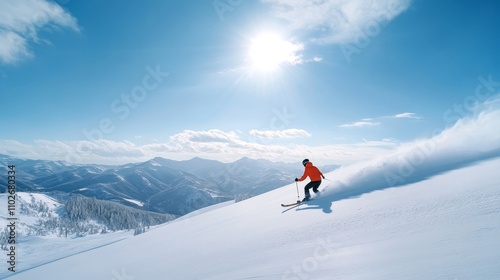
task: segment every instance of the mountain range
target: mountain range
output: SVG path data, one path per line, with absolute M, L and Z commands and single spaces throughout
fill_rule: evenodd
M 79 165 L 73 165 L 58 161 L 20 159 L 5 155 L 0 155 L 0 172 L 5 173 L 8 165 L 13 163 L 16 167 L 16 186 L 18 191 L 24 191 L 44 193 L 59 193 L 78 194 L 89 197 L 117 202 L 134 208 L 179 216 L 204 207 L 233 199 L 239 200 L 264 193 L 291 182 L 302 174 L 304 168 L 299 164 L 276 162 L 260 159 L 243 158 L 231 163 L 227 163 L 199 158 L 182 161 L 177 161 L 158 157 L 144 162 L 113 166 L 93 164 Z M 339 166 L 333 165 L 318 167 L 324 172 L 330 172 Z

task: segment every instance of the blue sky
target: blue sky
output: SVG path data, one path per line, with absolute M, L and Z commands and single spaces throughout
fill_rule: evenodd
M 224 161 L 232 161 L 244 156 L 294 162 L 306 157 L 322 163 L 349 163 L 368 159 L 392 151 L 404 143 L 431 136 L 471 113 L 472 104 L 496 94 L 500 79 L 499 32 L 500 20 L 495 14 L 500 5 L 494 1 L 409 0 L 295 1 L 262 0 L 258 1 L 121 1 L 119 5 L 110 1 L 92 1 L 0 0 L 0 96 L 2 103 L 0 114 L 0 153 L 26 158 L 55 159 L 78 163 L 119 163 L 140 161 L 159 156 L 175 159 L 188 159 L 196 156 Z

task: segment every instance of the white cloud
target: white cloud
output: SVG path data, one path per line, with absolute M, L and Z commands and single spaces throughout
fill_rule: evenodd
M 170 138 L 172 142 L 182 142 L 205 143 L 215 142 L 222 143 L 230 143 L 236 141 L 238 137 L 235 132 L 231 132 L 227 133 L 223 131 L 216 129 L 205 131 L 198 131 L 186 130 L 183 132 L 175 135 Z
M 6 32 L 0 30 L 0 61 L 7 64 L 14 63 L 17 61 L 32 57 L 32 55 L 27 48 L 25 39 L 16 33 L 12 32 Z
M 364 118 L 360 121 L 352 123 L 344 124 L 340 125 L 339 127 L 345 128 L 352 127 L 357 127 L 376 126 L 381 125 L 381 123 L 376 121 L 377 120 L 390 119 L 421 119 L 423 118 L 414 113 L 404 112 L 406 113 L 402 113 L 390 116 L 383 116 L 372 118 Z
M 0 1 L 0 62 L 7 64 L 14 64 L 33 56 L 28 46 L 32 42 L 38 43 L 44 41 L 38 37 L 38 33 L 41 29 L 50 30 L 62 28 L 69 28 L 75 31 L 79 31 L 76 19 L 54 2 L 43 0 L 18 0 L 14 1 Z
M 377 126 L 381 124 L 377 122 L 363 121 L 358 121 L 360 122 L 355 122 L 353 123 L 340 125 L 340 127 L 344 128 L 353 127 L 358 127 L 373 126 Z
M 282 59 L 292 65 L 302 64 L 304 62 L 303 59 L 303 55 L 301 54 L 304 49 L 304 45 L 301 43 L 293 43 L 288 41 L 284 41 L 284 47 L 283 45 L 284 54 L 283 52 L 284 58 Z M 281 55 L 277 53 L 276 55 Z
M 314 1 L 308 0 L 261 0 L 262 2 L 270 5 L 275 16 L 289 22 L 293 28 L 311 31 L 314 37 L 313 40 L 323 43 L 349 43 L 357 41 L 361 35 L 371 32 L 375 32 L 374 30 L 381 27 L 407 9 L 410 4 L 410 0 L 318 0 Z
M 407 113 L 409 112 L 405 113 L 397 114 L 391 117 L 396 118 L 400 118 L 417 119 L 421 119 L 423 118 L 419 116 L 414 113 Z
M 267 130 L 263 131 L 259 130 L 251 130 L 249 133 L 254 136 L 261 138 L 276 139 L 299 138 L 309 137 L 311 136 L 307 131 L 300 129 L 288 129 L 284 130 Z
M 319 56 L 315 56 L 309 59 L 304 59 L 303 58 L 302 63 L 309 63 L 313 62 L 317 63 L 323 61 L 324 58 Z

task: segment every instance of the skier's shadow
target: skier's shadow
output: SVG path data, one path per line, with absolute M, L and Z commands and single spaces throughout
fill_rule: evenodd
M 297 208 L 297 211 L 308 210 L 317 210 L 321 209 L 325 214 L 329 214 L 333 212 L 332 207 L 333 201 L 332 201 L 328 199 L 315 199 L 313 200 L 307 201 L 307 202 L 303 204 L 308 206 L 304 207 L 301 207 Z

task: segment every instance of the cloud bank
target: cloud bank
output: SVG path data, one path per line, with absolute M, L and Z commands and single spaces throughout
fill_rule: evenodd
M 24 143 L 12 140 L 0 140 L 0 153 L 20 158 L 58 160 L 76 164 L 94 163 L 107 164 L 120 164 L 145 161 L 155 157 L 162 157 L 180 160 L 185 160 L 194 157 L 200 157 L 228 162 L 234 161 L 244 157 L 263 158 L 275 161 L 295 162 L 305 157 L 314 158 L 316 163 L 335 164 L 351 163 L 360 160 L 366 160 L 388 152 L 397 147 L 398 143 L 393 141 L 364 141 L 360 143 L 353 144 L 321 146 L 312 146 L 292 144 L 278 144 L 278 140 L 302 137 L 309 137 L 309 133 L 303 130 L 295 129 L 268 131 L 251 130 L 247 135 L 238 132 L 214 129 L 205 131 L 198 131 L 186 130 L 171 136 L 167 141 L 138 145 L 130 141 L 114 141 L 108 140 L 86 141 L 60 141 L 38 140 L 31 143 Z

